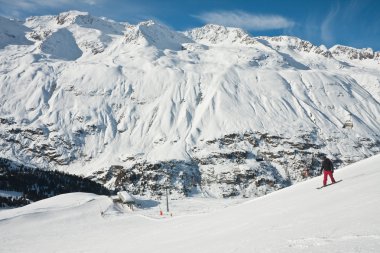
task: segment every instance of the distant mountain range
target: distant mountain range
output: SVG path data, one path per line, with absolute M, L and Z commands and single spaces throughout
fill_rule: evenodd
M 253 37 L 241 29 L 210 24 L 184 32 L 178 32 L 151 20 L 134 25 L 91 16 L 87 13 L 71 11 L 54 16 L 31 17 L 22 22 L 0 17 L 0 156 L 30 166 L 59 170 L 88 177 L 112 188 L 124 188 L 134 194 L 160 196 L 166 186 L 179 196 L 201 193 L 207 196 L 221 197 L 261 195 L 316 175 L 320 165 L 319 156 L 325 154 L 334 160 L 336 167 L 380 153 L 380 53 L 369 48 L 359 49 L 338 45 L 329 49 L 295 37 Z

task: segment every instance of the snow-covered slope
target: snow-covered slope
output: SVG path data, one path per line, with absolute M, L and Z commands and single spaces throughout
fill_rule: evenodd
M 26 35 L 27 32 L 31 32 L 29 31 L 31 30 L 24 26 L 20 23 L 14 20 L 10 20 L 3 17 L 0 17 L 0 49 L 2 49 L 6 46 L 11 45 L 28 45 L 32 44 L 32 42 L 27 40 Z
M 159 195 L 163 184 L 168 184 L 182 196 L 198 190 L 214 196 L 261 195 L 317 173 L 319 154 L 328 154 L 338 167 L 380 152 L 380 64 L 379 53 L 366 50 L 349 49 L 339 46 L 329 49 L 292 37 L 252 37 L 240 29 L 210 25 L 180 33 L 152 21 L 132 25 L 94 17 L 86 13 L 72 11 L 55 16 L 30 17 L 23 24 L 2 18 L 0 25 L 0 45 L 0 153 L 3 157 L 45 168 L 53 168 L 92 177 L 111 187 L 126 187 L 134 193 Z M 353 128 L 342 128 L 346 121 L 352 121 Z
M 380 180 L 380 155 L 373 157 L 351 165 L 334 173 L 335 178 L 344 181 L 320 190 L 315 189 L 321 185 L 321 177 L 310 180 L 251 201 L 201 214 L 196 214 L 197 202 L 187 202 L 183 200 L 174 201 L 171 211 L 173 216 L 160 216 L 158 206 L 145 209 L 138 209 L 133 212 L 121 208 L 107 197 L 81 193 L 66 194 L 34 203 L 18 209 L 0 211 L 0 252 L 163 252 L 271 252 L 275 253 L 288 252 L 354 252 L 371 253 L 380 251 L 380 188 L 378 184 Z M 226 204 L 228 200 L 218 200 Z M 214 203 L 208 200 L 209 206 Z

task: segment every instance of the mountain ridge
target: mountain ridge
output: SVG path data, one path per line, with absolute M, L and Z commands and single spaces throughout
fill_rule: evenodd
M 17 43 L 10 42 L 0 50 L 1 98 L 0 116 L 1 156 L 43 168 L 53 168 L 90 177 L 110 187 L 127 187 L 136 193 L 158 195 L 162 192 L 161 182 L 166 181 L 180 196 L 195 191 L 208 192 L 218 196 L 260 195 L 316 175 L 320 164 L 318 157 L 325 153 L 340 166 L 380 153 L 380 127 L 377 120 L 380 116 L 380 81 L 378 52 L 368 49 L 361 50 L 338 46 L 328 49 L 294 37 L 251 37 L 241 29 L 210 25 L 184 32 L 177 32 L 154 21 L 147 21 L 134 25 L 93 17 L 87 13 L 72 11 L 53 16 L 30 17 L 23 26 L 14 28 L 22 38 L 15 37 Z M 0 36 L 4 36 L 4 25 L 0 24 Z M 350 121 L 354 127 L 342 128 Z

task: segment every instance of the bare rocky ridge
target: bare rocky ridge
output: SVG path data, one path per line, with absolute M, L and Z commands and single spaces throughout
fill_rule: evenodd
M 164 189 L 168 186 L 171 192 L 183 196 L 190 196 L 195 193 L 203 192 L 214 197 L 238 197 L 260 196 L 309 178 L 319 175 L 321 163 L 320 157 L 327 155 L 320 151 L 328 143 L 320 144 L 313 143 L 310 136 L 303 136 L 303 142 L 293 142 L 288 138 L 259 133 L 247 132 L 226 135 L 222 138 L 206 141 L 206 145 L 216 145 L 224 151 L 209 153 L 200 157 L 196 154 L 203 152 L 196 147 L 192 148 L 193 152 L 192 163 L 181 161 L 160 162 L 155 164 L 138 162 L 128 169 L 122 166 L 112 166 L 108 169 L 94 173 L 93 178 L 116 188 L 125 188 L 134 194 L 141 195 L 153 195 L 160 196 L 164 194 Z M 333 160 L 334 167 L 338 168 L 367 157 L 342 157 L 337 154 Z M 363 145 L 377 152 L 380 143 L 362 139 L 357 141 L 359 147 Z M 243 146 L 246 150 L 238 150 L 238 146 Z M 220 167 L 227 167 L 227 170 L 220 170 Z M 255 154 L 250 150 L 256 150 Z M 129 158 L 134 162 L 134 158 Z
M 350 47 L 339 45 L 337 45 L 332 48 L 331 49 L 332 54 L 336 56 L 345 56 L 352 60 L 356 59 L 358 60 L 371 59 L 380 60 L 380 52 L 375 52 L 370 48 L 358 49 Z

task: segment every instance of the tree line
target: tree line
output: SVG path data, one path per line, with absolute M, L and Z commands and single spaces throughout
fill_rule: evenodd
M 98 183 L 89 179 L 54 170 L 44 170 L 36 168 L 32 168 L 0 157 L 0 190 L 13 191 L 22 193 L 20 197 L 0 197 L 0 207 L 21 206 L 43 199 L 65 193 L 76 192 L 85 192 L 103 195 L 109 195 L 113 193 L 110 190 Z

